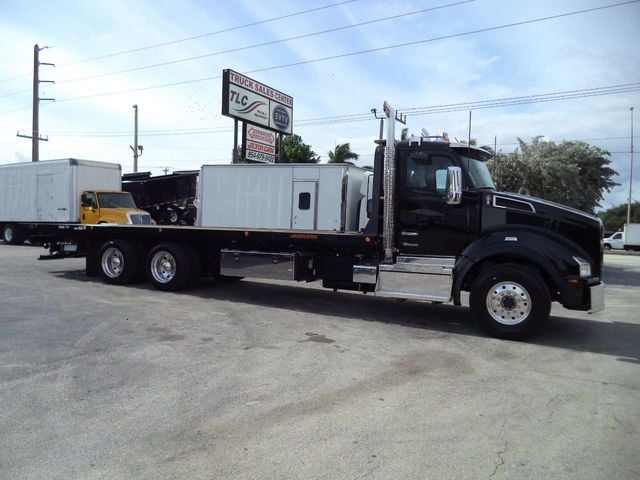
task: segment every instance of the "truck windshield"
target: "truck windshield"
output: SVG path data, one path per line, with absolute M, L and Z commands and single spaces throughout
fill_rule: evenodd
M 468 156 L 461 155 L 463 164 L 468 166 L 468 170 L 471 187 L 482 189 L 494 189 L 496 188 L 485 162 L 481 160 L 467 157 Z
M 136 207 L 135 203 L 131 195 L 127 193 L 107 193 L 103 192 L 98 194 L 99 204 L 101 208 L 130 208 L 135 209 Z

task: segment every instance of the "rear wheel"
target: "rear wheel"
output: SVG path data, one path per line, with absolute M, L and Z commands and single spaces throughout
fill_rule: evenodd
M 2 230 L 2 235 L 4 243 L 12 245 L 16 245 L 24 243 L 24 236 L 22 231 L 18 225 L 12 224 L 6 224 Z
M 188 253 L 188 249 L 177 243 L 170 242 L 161 244 L 153 248 L 149 253 L 147 257 L 147 272 L 150 280 L 154 287 L 160 290 L 167 291 L 175 291 L 184 288 L 191 278 L 193 269 L 192 258 Z
M 124 240 L 107 241 L 100 249 L 98 256 L 100 273 L 103 279 L 108 283 L 120 285 L 130 283 L 135 280 L 140 269 L 140 258 L 137 250 L 131 242 Z
M 551 303 L 548 288 L 536 273 L 524 266 L 508 264 L 491 267 L 480 275 L 472 287 L 470 295 L 470 305 L 473 315 L 479 323 L 493 335 L 502 338 L 518 339 L 536 333 L 542 328 L 550 313 Z

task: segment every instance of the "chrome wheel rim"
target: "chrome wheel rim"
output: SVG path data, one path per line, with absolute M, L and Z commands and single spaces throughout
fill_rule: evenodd
M 114 247 L 110 247 L 103 252 L 102 259 L 102 269 L 105 274 L 110 278 L 118 278 L 122 274 L 124 267 L 124 259 L 122 253 L 119 249 Z
M 174 257 L 171 253 L 164 251 L 159 251 L 152 258 L 150 265 L 151 274 L 154 279 L 155 280 L 160 283 L 165 284 L 169 282 L 174 278 L 176 271 L 176 261 Z
M 487 311 L 494 320 L 503 325 L 516 325 L 526 320 L 531 312 L 532 308 L 532 304 L 530 296 L 526 289 L 520 284 L 513 282 L 500 282 L 492 287 L 489 291 L 486 298 L 486 303 Z
M 7 243 L 9 243 L 13 241 L 13 229 L 9 227 L 6 227 L 4 231 L 4 241 Z

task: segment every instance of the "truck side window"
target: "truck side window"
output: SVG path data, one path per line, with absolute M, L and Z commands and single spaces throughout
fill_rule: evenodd
M 311 197 L 310 193 L 306 192 L 304 192 L 299 194 L 299 198 L 298 207 L 299 210 L 308 210 L 310 209 L 311 201 Z
M 83 193 L 81 202 L 83 207 L 90 208 L 97 208 L 95 196 L 93 193 Z
M 407 156 L 405 187 L 409 189 L 424 191 L 426 193 L 430 193 L 445 194 L 446 188 L 447 168 L 453 164 L 449 157 L 438 155 L 427 155 L 423 153 L 417 152 Z

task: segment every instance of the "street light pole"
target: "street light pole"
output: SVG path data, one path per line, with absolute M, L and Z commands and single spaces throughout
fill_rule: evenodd
M 138 104 L 132 106 L 134 109 L 135 114 L 134 119 L 134 146 L 129 146 L 133 151 L 133 157 L 134 161 L 133 166 L 133 172 L 136 173 L 138 172 L 138 158 L 142 153 L 143 147 L 138 145 Z
M 629 193 L 627 213 L 627 224 L 631 224 L 631 215 L 632 193 L 633 169 L 634 152 L 633 147 L 634 128 L 633 127 L 633 115 L 634 107 L 630 107 L 631 123 L 631 137 L 630 160 L 630 168 L 629 189 Z

